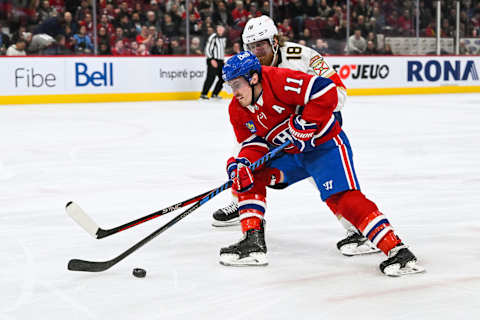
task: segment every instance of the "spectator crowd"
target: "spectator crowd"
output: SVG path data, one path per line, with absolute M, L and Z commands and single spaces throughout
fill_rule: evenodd
M 91 0 L 0 0 L 0 55 L 88 55 L 94 53 L 95 41 L 100 55 L 129 56 L 166 55 L 181 55 L 186 53 L 186 18 L 189 22 L 190 54 L 202 56 L 206 39 L 215 31 L 215 26 L 220 24 L 226 27 L 228 53 L 238 52 L 242 49 L 241 34 L 248 18 L 270 14 L 270 1 L 254 0 L 191 0 L 187 6 L 184 0 L 96 0 L 97 22 L 95 31 Z M 416 0 L 350 0 L 350 34 L 347 41 L 346 29 L 347 23 L 347 0 L 273 0 L 273 15 L 280 33 L 284 39 L 297 42 L 311 47 L 324 54 L 344 54 L 347 48 L 349 54 L 391 54 L 391 49 L 378 42 L 378 35 L 410 37 L 417 35 Z M 480 34 L 480 0 L 462 0 L 460 12 L 460 37 L 475 38 Z M 419 36 L 436 37 L 436 0 L 419 0 Z M 442 5 L 441 37 L 454 37 L 456 29 L 456 0 L 443 0 Z

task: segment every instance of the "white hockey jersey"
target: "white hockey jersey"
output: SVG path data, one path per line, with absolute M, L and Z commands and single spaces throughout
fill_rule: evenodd
M 310 74 L 329 78 L 337 85 L 338 103 L 335 111 L 339 111 L 343 108 L 347 95 L 345 86 L 336 72 L 325 60 L 324 57 L 314 50 L 308 47 L 298 44 L 290 42 L 285 42 L 284 46 L 280 47 L 277 67 L 286 68 L 301 71 Z

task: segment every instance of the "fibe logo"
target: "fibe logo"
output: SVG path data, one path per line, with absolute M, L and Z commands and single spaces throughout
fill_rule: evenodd
M 113 63 L 103 63 L 103 70 L 99 70 L 89 73 L 88 65 L 84 63 L 75 63 L 75 83 L 77 87 L 82 87 L 91 84 L 96 87 L 103 86 L 114 86 L 113 77 Z
M 51 73 L 44 73 L 36 72 L 34 68 L 27 68 L 19 67 L 21 68 L 16 68 L 14 72 L 15 76 L 15 89 L 22 86 L 28 88 L 33 88 L 56 87 L 56 78 L 55 74 Z
M 424 81 L 424 79 L 428 81 L 437 81 L 441 79 L 445 81 L 451 80 L 458 81 L 464 81 L 470 78 L 474 80 L 480 80 L 473 60 L 467 60 L 465 65 L 462 66 L 462 61 L 458 60 L 452 61 L 444 60 L 443 65 L 438 60 L 430 60 L 424 64 L 420 61 L 407 61 L 407 81 L 411 82 L 414 81 Z

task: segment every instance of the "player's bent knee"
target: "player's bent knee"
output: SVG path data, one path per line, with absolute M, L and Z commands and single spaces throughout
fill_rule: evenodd
M 368 215 L 373 212 L 378 210 L 378 209 L 375 203 L 365 197 L 361 191 L 357 190 L 351 190 L 336 194 L 328 198 L 326 202 L 329 207 L 336 213 L 340 214 L 354 225 L 358 226 L 363 219 Z

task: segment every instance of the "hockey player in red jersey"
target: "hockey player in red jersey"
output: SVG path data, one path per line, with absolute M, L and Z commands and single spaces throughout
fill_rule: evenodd
M 228 266 L 267 265 L 264 218 L 266 205 L 266 185 L 282 185 L 288 186 L 309 177 L 313 178 L 322 199 L 335 214 L 339 213 L 389 257 L 380 264 L 380 270 L 387 275 L 394 276 L 425 271 L 416 264 L 417 259 L 394 232 L 389 222 L 373 202 L 366 198 L 360 190 L 353 163 L 351 146 L 333 113 L 338 101 L 336 84 L 330 79 L 286 69 L 261 66 L 259 60 L 250 52 L 244 51 L 229 59 L 223 69 L 224 80 L 231 86 L 234 96 L 229 106 L 230 120 L 241 148 L 236 158 L 232 157 L 227 161 L 227 173 L 233 181 L 233 188 L 238 192 L 240 221 L 244 237 L 237 243 L 220 250 L 220 263 Z M 281 145 L 288 140 L 292 142 L 282 155 L 252 173 L 248 166 L 268 152 L 271 146 Z
M 273 20 L 267 16 L 260 16 L 249 20 L 246 25 L 242 35 L 245 48 L 255 54 L 259 59 L 262 65 L 278 67 L 301 71 L 313 75 L 321 76 L 332 80 L 336 86 L 337 92 L 337 104 L 334 110 L 334 115 L 341 126 L 342 119 L 341 112 L 346 99 L 346 89 L 340 77 L 321 55 L 314 50 L 305 46 L 290 42 L 284 42 L 280 36 Z M 347 236 L 336 243 L 338 250 L 343 254 L 349 256 L 379 252 L 379 250 L 351 224 L 339 214 L 337 212 L 337 218 L 346 230 Z M 232 190 L 233 198 L 232 202 L 228 205 L 215 211 L 213 215 L 213 220 L 212 225 L 216 227 L 225 227 L 239 224 L 238 201 L 236 192 Z

